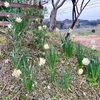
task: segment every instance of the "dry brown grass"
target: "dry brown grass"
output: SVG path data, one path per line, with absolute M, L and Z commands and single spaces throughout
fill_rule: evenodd
M 32 92 L 26 92 L 21 83 L 20 79 L 17 79 L 13 77 L 12 76 L 13 67 L 11 66 L 11 62 L 10 62 L 6 64 L 4 63 L 5 59 L 10 58 L 9 54 L 11 53 L 10 49 L 9 51 L 10 45 L 3 44 L 2 48 L 0 48 L 1 49 L 3 54 L 5 55 L 4 58 L 0 59 L 0 100 L 100 100 L 100 77 L 98 80 L 98 85 L 94 86 L 95 87 L 90 86 L 88 82 L 85 79 L 85 74 L 79 76 L 77 73 L 78 67 L 77 59 L 76 58 L 74 54 L 73 57 L 65 59 L 63 57 L 62 51 L 59 45 L 59 38 L 56 36 L 58 35 L 54 35 L 50 37 L 47 42 L 50 44 L 51 42 L 55 47 L 57 51 L 58 49 L 59 53 L 59 59 L 55 66 L 56 66 L 58 74 L 57 75 L 59 76 L 62 66 L 63 67 L 68 71 L 70 71 L 73 77 L 72 81 L 67 93 L 62 91 L 61 87 L 60 86 L 57 90 L 53 82 L 51 84 L 48 80 L 47 75 L 48 77 L 48 73 L 47 69 L 48 65 L 46 64 L 45 66 L 39 67 L 38 68 L 38 73 L 35 85 L 35 88 L 32 88 Z M 35 50 L 31 47 L 27 48 L 30 50 L 30 56 L 32 57 L 36 56 L 33 54 L 38 50 Z M 50 89 L 47 88 L 49 84 L 50 88 Z M 42 53 L 41 55 L 43 56 Z M 35 60 L 37 60 L 36 58 Z

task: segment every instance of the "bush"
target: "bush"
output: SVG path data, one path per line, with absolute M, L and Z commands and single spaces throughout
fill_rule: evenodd
M 92 29 L 92 33 L 95 33 L 95 31 L 96 30 Z

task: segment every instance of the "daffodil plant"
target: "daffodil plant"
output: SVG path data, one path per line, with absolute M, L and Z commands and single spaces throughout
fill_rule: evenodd
M 37 26 L 33 31 L 33 41 L 34 45 L 33 43 L 34 46 L 39 46 L 40 48 L 44 45 L 46 38 L 47 27 L 45 25 L 43 26 Z
M 65 69 L 63 69 L 62 72 L 61 82 L 62 88 L 63 91 L 67 92 L 69 87 L 71 83 L 72 77 L 71 79 L 71 74 L 70 73 L 65 71 Z
M 77 43 L 76 50 L 76 55 L 78 62 L 80 69 L 82 66 L 82 60 L 84 57 L 83 53 L 84 55 L 83 50 L 83 48 L 80 43 L 78 45 Z
M 24 30 L 28 21 L 28 18 L 26 17 L 23 18 L 19 17 L 14 18 L 16 19 L 8 18 L 8 19 L 10 23 L 8 26 L 8 35 L 11 40 L 12 38 L 12 40 L 17 42 L 18 41 L 22 38 L 23 34 L 27 31 L 24 32 Z
M 87 76 L 86 80 L 87 78 L 87 82 L 88 81 L 94 85 L 95 85 L 95 82 L 96 84 L 98 77 L 99 79 L 100 73 L 100 62 L 98 58 L 95 59 L 94 57 L 91 57 L 90 62 L 86 67 Z
M 55 64 L 58 58 L 57 53 L 57 51 L 55 51 L 53 46 L 50 46 L 50 48 L 46 53 L 47 62 L 49 63 L 49 68 L 48 69 L 51 82 L 52 80 L 53 82 L 56 72 Z
M 66 42 L 67 42 L 66 46 L 67 44 L 67 54 L 70 58 L 72 56 L 73 52 L 73 44 L 72 40 L 67 39 Z
M 32 73 L 33 61 L 28 61 L 28 52 L 25 47 L 24 49 L 23 41 L 26 39 L 25 36 L 28 30 L 31 29 L 31 30 L 35 35 L 31 34 L 34 36 L 34 40 L 36 40 L 33 44 L 37 43 L 37 45 L 39 41 L 40 44 L 44 44 L 45 39 L 45 35 L 44 32 L 46 32 L 46 26 L 39 27 L 38 28 L 39 24 L 38 22 L 36 28 L 35 25 L 33 21 L 33 13 L 33 11 L 35 15 L 38 15 L 42 13 L 42 11 L 38 9 L 34 9 L 34 12 L 31 8 L 27 8 L 25 9 L 27 10 L 23 9 L 23 13 L 26 15 L 23 17 L 18 16 L 14 18 L 13 18 L 9 16 L 7 16 L 10 23 L 8 26 L 8 31 L 7 35 L 9 36 L 10 40 L 12 40 L 13 47 L 13 51 L 11 56 L 12 58 L 12 65 L 14 68 L 14 72 L 13 70 L 12 76 L 15 76 L 16 78 L 20 78 L 22 82 L 23 82 L 25 87 L 27 91 L 30 91 L 32 89 L 32 85 L 34 82 L 34 80 L 36 76 L 36 71 L 35 69 Z M 40 65 L 43 65 L 45 62 L 45 60 L 43 59 L 39 59 L 41 60 Z M 3 4 L 7 7 L 9 7 L 10 6 L 8 2 L 6 2 Z M 29 28 L 31 25 L 31 23 L 34 27 L 33 29 L 33 27 Z M 32 15 L 32 19 L 31 17 Z M 33 25 L 32 23 L 33 22 Z
M 15 53 L 15 50 L 12 54 L 12 66 L 15 67 L 15 68 L 12 75 L 16 77 L 16 78 L 20 77 L 20 78 L 24 84 L 25 87 L 27 91 L 31 91 L 32 87 L 32 85 L 34 82 L 36 75 L 36 71 L 35 69 L 33 73 L 32 71 L 33 63 L 33 61 L 29 62 L 28 59 L 28 55 L 27 51 L 20 49 L 22 50 L 17 50 Z
M 72 40 L 67 39 L 65 40 L 66 39 L 61 39 L 61 46 L 64 53 L 65 58 L 66 56 L 71 57 L 73 53 L 73 44 Z

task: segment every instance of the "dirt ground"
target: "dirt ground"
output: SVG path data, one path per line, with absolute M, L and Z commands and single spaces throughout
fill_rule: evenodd
M 37 81 L 36 88 L 32 88 L 32 92 L 30 93 L 26 92 L 23 88 L 23 84 L 20 81 L 20 80 L 13 77 L 12 78 L 13 67 L 11 66 L 11 62 L 5 64 L 5 60 L 10 58 L 6 55 L 9 55 L 7 51 L 8 51 L 7 44 L 6 46 L 4 42 L 2 43 L 0 43 L 0 49 L 3 53 L 7 54 L 5 55 L 7 56 L 2 59 L 0 59 L 0 100 L 100 100 L 100 81 L 98 81 L 98 85 L 94 87 L 91 87 L 85 79 L 85 75 L 79 76 L 77 73 L 77 62 L 75 57 L 71 58 L 66 61 L 64 61 L 62 55 L 60 58 L 59 56 L 59 61 L 56 66 L 57 66 L 58 69 L 62 69 L 59 67 L 63 66 L 68 67 L 67 69 L 71 72 L 74 77 L 70 87 L 68 93 L 64 92 L 61 91 L 63 90 L 56 90 L 54 84 L 50 83 L 48 83 L 49 82 L 45 80 L 45 76 L 47 75 L 46 65 L 45 68 L 40 67 L 40 68 L 38 69 L 41 73 L 39 73 Z M 100 51 L 100 36 L 96 35 L 91 35 L 87 36 L 77 36 L 75 39 L 76 42 L 78 42 L 80 41 L 83 45 L 91 47 L 91 40 L 95 40 L 95 44 L 98 50 L 99 49 Z M 50 40 L 54 42 L 57 44 L 55 37 Z M 50 85 L 50 89 L 46 88 L 48 87 L 48 84 Z M 47 99 L 50 98 L 55 98 L 56 96 L 56 99 Z M 40 75 L 44 77 L 44 79 L 41 78 Z M 7 48 L 6 50 L 3 48 Z M 42 69 L 42 72 L 41 71 Z
M 96 46 L 96 49 L 100 50 L 100 36 L 96 35 L 89 35 L 87 36 L 79 36 L 75 37 L 75 41 L 77 42 L 81 42 L 80 43 L 91 48 L 92 46 L 91 41 L 96 41 L 94 42 L 96 43 L 92 44 Z

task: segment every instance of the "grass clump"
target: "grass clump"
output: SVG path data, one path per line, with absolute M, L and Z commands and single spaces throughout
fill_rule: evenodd
M 93 84 L 97 84 L 96 83 L 100 75 L 100 62 L 98 58 L 94 59 L 95 58 L 91 56 L 90 60 L 90 64 L 86 66 L 86 70 L 87 74 L 86 80 Z
M 84 56 L 83 54 L 84 54 L 83 46 L 79 43 L 78 45 L 77 43 L 76 50 L 76 55 L 78 62 L 80 69 L 82 66 L 82 60 Z
M 58 58 L 57 53 L 58 55 L 57 50 L 56 52 L 53 46 L 50 46 L 50 48 L 47 52 L 46 55 L 47 61 L 49 65 L 48 71 L 49 71 L 50 80 L 53 81 L 56 73 L 56 69 L 55 64 L 56 63 Z

